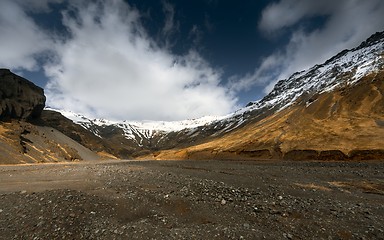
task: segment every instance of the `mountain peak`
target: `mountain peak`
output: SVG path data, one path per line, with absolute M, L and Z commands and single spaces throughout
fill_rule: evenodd
M 312 95 L 326 91 L 329 91 L 336 87 L 347 84 L 353 84 L 360 80 L 365 75 L 383 68 L 384 64 L 383 54 L 384 50 L 384 32 L 377 32 L 371 36 L 357 47 L 349 50 L 344 50 L 329 59 L 322 64 L 318 64 L 309 69 L 292 74 L 289 78 L 278 81 L 272 91 L 260 101 L 254 102 L 247 105 L 249 109 L 260 108 L 271 106 L 275 110 L 281 110 L 293 104 L 298 98 L 304 94 L 308 95 Z
M 360 44 L 357 48 L 362 48 L 370 46 L 375 44 L 381 41 L 384 41 L 384 31 L 380 32 L 377 32 L 372 35 L 366 40 Z
M 279 81 L 271 92 L 261 100 L 250 104 L 229 115 L 220 117 L 212 117 L 174 122 L 148 122 L 114 121 L 91 119 L 76 113 L 60 111 L 63 115 L 69 118 L 95 137 L 92 142 L 103 142 L 114 156 L 125 158 L 148 154 L 161 150 L 178 148 L 182 149 L 189 146 L 196 146 L 201 144 L 203 153 L 208 148 L 207 156 L 212 158 L 212 154 L 227 147 L 228 155 L 234 158 L 236 154 L 272 158 L 280 158 L 299 147 L 305 146 L 304 150 L 310 149 L 302 142 L 290 145 L 303 128 L 316 123 L 314 118 L 327 116 L 330 111 L 334 113 L 342 100 L 345 104 L 345 109 L 354 108 L 348 101 L 354 102 L 354 95 L 345 93 L 349 91 L 361 94 L 370 91 L 372 96 L 381 96 L 375 89 L 381 89 L 380 81 L 370 82 L 363 79 L 376 79 L 375 75 L 382 76 L 381 72 L 384 68 L 384 33 L 380 32 L 373 35 L 357 47 L 349 50 L 342 51 L 326 61 L 306 70 L 294 73 L 289 78 Z M 346 154 L 357 145 L 347 144 L 336 149 L 337 155 L 347 159 Z M 367 108 L 378 108 L 379 97 L 371 97 L 377 102 L 371 102 Z M 339 134 L 333 138 L 336 144 L 345 133 L 338 133 L 339 129 L 333 129 Z M 59 131 L 75 132 L 75 128 L 69 131 L 67 122 Z M 180 150 L 180 158 L 189 158 L 189 150 L 184 153 Z M 319 148 L 316 144 L 315 151 L 310 152 L 316 160 Z M 377 117 L 375 109 L 375 121 L 382 125 L 383 117 Z M 91 142 L 79 134 L 75 136 L 85 143 Z M 291 125 L 290 122 L 303 122 L 304 126 Z M 218 140 L 219 145 L 203 145 Z M 307 118 L 301 119 L 302 112 L 308 112 Z M 322 147 L 323 154 L 328 154 L 328 149 Z M 325 112 L 313 114 L 309 111 L 316 112 L 320 109 Z M 329 121 L 329 129 L 333 128 L 332 121 Z M 245 141 L 249 141 L 247 146 L 241 144 Z M 232 149 L 232 146 L 243 146 L 240 148 Z M 291 116 L 294 120 L 285 113 L 295 113 Z M 329 106 L 330 101 L 335 107 Z M 341 124 L 348 126 L 349 122 Z M 351 109 L 351 116 L 355 113 Z M 258 125 L 252 129 L 248 127 Z M 354 124 L 349 128 L 356 128 Z M 365 95 L 360 97 L 365 100 Z M 325 132 L 323 137 L 328 137 Z M 235 134 L 241 132 L 240 136 Z M 90 146 L 91 150 L 95 146 Z M 284 150 L 281 146 L 286 146 Z M 303 154 L 299 150 L 298 154 Z M 364 101 L 369 102 L 373 99 Z M 348 119 L 349 115 L 344 118 Z M 247 135 L 251 140 L 247 139 Z M 285 145 L 281 143 L 285 141 Z

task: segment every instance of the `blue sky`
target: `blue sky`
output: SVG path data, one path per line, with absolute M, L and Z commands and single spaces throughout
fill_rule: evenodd
M 58 0 L 1 0 L 0 8 L 0 67 L 9 68 L 44 88 L 47 96 L 47 105 L 56 108 L 74 111 L 92 117 L 122 120 L 177 120 L 200 117 L 206 115 L 224 115 L 266 95 L 278 80 L 322 62 L 344 49 L 355 47 L 373 33 L 384 30 L 384 2 L 380 0 L 309 1 L 305 0 L 256 1 L 252 0 L 236 1 L 203 0 L 187 1 L 165 0 L 130 0 L 92 1 Z

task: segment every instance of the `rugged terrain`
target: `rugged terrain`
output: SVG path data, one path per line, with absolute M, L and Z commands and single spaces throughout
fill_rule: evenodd
M 384 162 L 338 162 L 242 161 L 115 161 L 105 162 L 92 162 L 6 166 L 0 166 L 0 239 L 262 239 L 384 239 L 384 210 L 382 206 L 384 195 Z
M 261 100 L 254 102 L 232 114 L 227 116 L 188 120 L 180 122 L 146 122 L 142 123 L 125 121 L 119 122 L 88 118 L 78 114 L 62 111 L 60 112 L 102 140 L 109 141 L 109 153 L 121 158 L 163 159 L 240 159 L 346 160 L 361 159 L 384 159 L 384 147 L 382 141 L 384 137 L 384 31 L 373 35 L 355 48 L 343 51 L 323 63 L 279 81 L 271 92 Z M 88 142 L 82 138 L 82 142 Z
M 384 211 L 383 207 L 384 187 L 384 96 L 384 32 L 375 34 L 356 48 L 344 51 L 322 64 L 278 82 L 273 91 L 260 101 L 253 102 L 231 115 L 174 122 L 117 122 L 88 118 L 75 113 L 43 109 L 45 101 L 43 90 L 5 69 L 0 69 L 0 202 L 0 239 L 384 239 Z M 139 158 L 147 160 L 103 160 L 115 158 Z M 152 161 L 147 159 L 179 159 L 184 161 Z
M 155 159 L 207 159 L 211 158 L 246 159 L 252 158 L 269 159 L 306 160 L 347 160 L 384 159 L 384 147 L 383 143 L 384 135 L 384 70 L 366 76 L 356 84 L 347 88 L 340 88 L 331 92 L 325 92 L 317 95 L 311 101 L 304 97 L 298 99 L 295 105 L 278 112 L 259 121 L 252 122 L 221 137 L 202 144 L 184 148 L 158 152 L 153 155 Z
M 45 106 L 45 98 L 43 90 L 35 85 L 29 81 L 21 77 L 14 74 L 7 69 L 0 69 L 0 120 L 9 119 L 14 119 L 25 120 L 39 117 L 42 111 Z
M 38 87 L 29 81 L 13 73 L 6 69 L 0 69 L 0 164 L 29 163 L 36 163 L 85 160 L 95 160 L 100 159 L 98 155 L 77 142 L 76 139 L 69 137 L 46 123 L 42 119 L 42 114 L 46 99 L 42 88 Z
M 26 122 L 14 121 L 4 122 L 0 124 L 0 164 L 6 164 L 29 163 L 43 163 L 67 161 L 93 160 L 97 160 L 102 157 L 80 144 L 54 128 L 43 126 L 37 126 Z
M 277 159 L 300 160 L 359 160 L 384 159 L 384 96 L 384 32 L 378 32 L 355 48 L 343 51 L 323 63 L 279 81 L 271 92 L 261 100 L 249 103 L 246 107 L 226 116 L 214 116 L 175 122 L 152 122 L 111 121 L 103 119 L 92 119 L 73 112 L 43 108 L 46 100 L 42 89 L 5 69 L 0 70 L 0 93 L 1 97 L 0 128 L 0 163 L 22 163 L 72 161 L 102 158 L 141 159 Z

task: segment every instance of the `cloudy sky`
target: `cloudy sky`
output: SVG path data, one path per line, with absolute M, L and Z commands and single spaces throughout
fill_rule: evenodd
M 111 0 L 107 1 L 45 0 L 0 0 L 0 68 L 8 68 L 44 88 L 47 96 L 47 105 L 54 108 L 74 111 L 92 117 L 120 120 L 177 120 L 195 118 L 207 115 L 224 115 L 265 96 L 279 79 L 284 79 L 293 73 L 323 62 L 341 50 L 354 47 L 375 32 L 384 30 L 384 0 L 331 0 L 313 1 L 303 0 L 257 1 L 253 0 L 233 1 L 205 0 L 184 1 L 170 0 Z

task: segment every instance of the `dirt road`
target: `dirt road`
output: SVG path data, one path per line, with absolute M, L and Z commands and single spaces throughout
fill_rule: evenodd
M 384 239 L 384 162 L 295 162 L 281 161 L 277 162 L 245 161 L 110 161 L 63 164 L 0 166 L 0 239 Z

